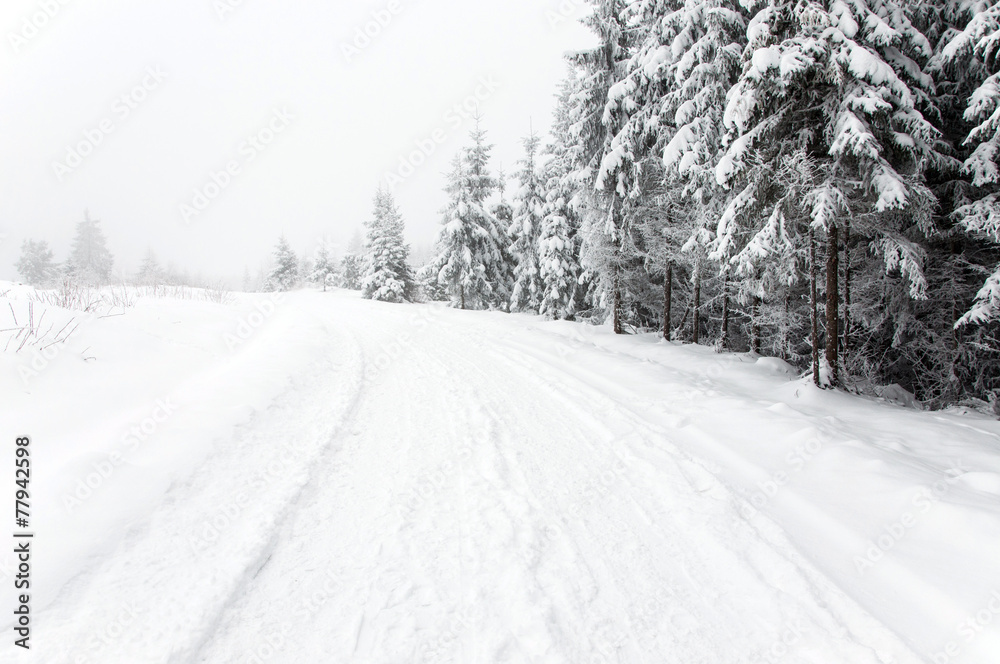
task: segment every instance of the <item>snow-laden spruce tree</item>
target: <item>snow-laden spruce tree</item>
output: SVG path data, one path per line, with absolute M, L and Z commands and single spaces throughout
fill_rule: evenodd
M 28 239 L 23 241 L 20 256 L 15 266 L 18 273 L 25 282 L 33 286 L 44 286 L 49 284 L 56 278 L 58 270 L 53 260 L 53 254 L 47 242 L 43 240 L 37 241 Z
M 67 276 L 74 280 L 87 285 L 96 286 L 105 285 L 111 282 L 114 259 L 108 248 L 106 238 L 100 226 L 100 221 L 91 219 L 87 211 L 84 220 L 77 225 L 75 237 L 72 244 L 69 258 L 66 263 Z
M 344 255 L 340 262 L 339 273 L 339 286 L 347 290 L 357 291 L 361 290 L 361 281 L 363 265 L 363 257 L 353 252 L 349 252 Z
M 632 173 L 632 161 L 626 145 L 617 140 L 617 133 L 629 110 L 617 107 L 607 102 L 621 82 L 628 55 L 628 31 L 623 21 L 624 0 L 590 0 L 594 10 L 583 20 L 599 40 L 596 47 L 571 54 L 570 60 L 577 70 L 568 110 L 579 151 L 577 158 L 580 177 L 589 182 L 591 191 L 581 209 L 583 213 L 581 259 L 585 269 L 595 275 L 595 294 L 601 309 L 609 310 L 615 332 L 623 333 L 623 315 L 622 272 L 627 261 L 625 250 L 627 227 L 624 200 L 629 188 L 627 176 Z
M 499 263 L 496 279 L 494 306 L 498 309 L 506 312 L 510 312 L 511 302 L 510 295 L 513 291 L 515 278 L 514 271 L 516 264 L 511 248 L 514 242 L 514 238 L 510 232 L 514 216 L 514 208 L 506 199 L 507 179 L 506 175 L 502 168 L 498 169 L 497 182 L 497 190 L 500 198 L 489 208 L 496 220 L 498 237 L 497 242 L 501 257 Z
M 314 264 L 309 278 L 311 282 L 321 284 L 323 288 L 323 292 L 326 292 L 328 287 L 336 283 L 337 275 L 337 263 L 330 249 L 325 241 L 321 241 L 319 246 L 316 252 Z
M 373 217 L 366 223 L 366 239 L 361 282 L 363 297 L 374 300 L 397 303 L 413 301 L 414 289 L 414 279 L 408 263 L 409 249 L 404 239 L 404 223 L 392 195 L 388 190 L 380 188 L 375 195 Z
M 583 272 L 580 262 L 580 229 L 581 221 L 578 209 L 581 187 L 577 167 L 576 148 L 569 115 L 570 97 L 574 89 L 575 70 L 571 68 L 566 79 L 561 86 L 552 129 L 553 140 L 544 149 L 546 161 L 542 168 L 542 177 L 545 202 L 538 243 L 539 273 L 542 289 L 539 308 L 539 314 L 556 318 L 570 319 L 574 317 L 588 287 L 580 282 Z
M 509 295 L 506 289 L 506 277 L 507 267 L 504 262 L 506 234 L 486 202 L 499 186 L 487 168 L 492 147 L 486 143 L 485 134 L 478 125 L 471 134 L 472 145 L 455 158 L 446 189 L 450 199 L 443 216 L 442 227 L 437 244 L 437 254 L 432 263 L 437 271 L 439 283 L 447 288 L 453 305 L 463 309 L 472 308 L 503 308 Z
M 514 214 L 508 233 L 513 239 L 511 248 L 514 264 L 514 283 L 511 299 L 511 310 L 539 313 L 544 288 L 541 280 L 539 250 L 541 228 L 545 214 L 542 184 L 537 165 L 540 139 L 533 131 L 523 141 L 526 157 L 520 162 L 521 168 L 517 174 L 518 188 L 514 196 Z
M 970 68 L 979 74 L 979 84 L 972 94 L 964 114 L 965 121 L 974 124 L 965 142 L 974 149 L 964 163 L 964 170 L 970 177 L 979 197 L 956 210 L 956 215 L 966 230 L 975 236 L 985 237 L 1000 245 L 1000 57 L 1000 2 L 983 2 L 973 4 L 973 14 L 965 29 L 954 37 L 944 50 L 943 59 L 964 68 Z M 977 294 L 974 305 L 958 322 L 959 327 L 971 324 L 982 324 L 1000 319 L 1000 265 L 998 265 Z
M 868 238 L 889 271 L 898 271 L 908 282 L 912 298 L 923 297 L 927 285 L 922 272 L 923 251 L 908 235 L 929 232 L 933 197 L 922 181 L 925 165 L 938 159 L 934 145 L 938 133 L 917 108 L 917 94 L 906 80 L 918 61 L 932 55 L 928 41 L 908 20 L 903 3 L 894 0 L 814 1 L 774 0 L 752 4 L 756 12 L 748 24 L 744 72 L 730 93 L 724 119 L 730 142 L 715 171 L 720 184 L 733 188 L 734 194 L 718 225 L 715 253 L 730 260 L 737 273 L 750 274 L 799 228 L 794 222 L 806 218 L 810 232 L 819 235 L 826 245 L 826 353 L 822 378 L 816 365 L 817 380 L 837 384 L 839 363 L 839 259 L 845 222 L 850 220 L 853 232 Z M 809 172 L 804 191 L 779 188 L 778 170 L 794 163 Z
M 155 253 L 152 248 L 148 248 L 146 253 L 136 275 L 136 280 L 138 284 L 145 286 L 157 286 L 163 282 L 164 275 L 164 271 Z
M 270 292 L 288 291 L 296 287 L 299 281 L 299 263 L 296 255 L 285 237 L 281 235 L 273 253 L 274 263 L 267 277 L 265 289 Z
M 691 276 L 692 338 L 697 342 L 699 336 L 703 273 L 707 272 L 706 258 L 714 224 L 728 197 L 715 180 L 714 169 L 722 143 L 722 120 L 726 94 L 741 72 L 740 58 L 745 40 L 745 19 L 738 4 L 727 0 L 637 0 L 623 9 L 623 23 L 628 26 L 628 57 L 621 67 L 621 80 L 609 88 L 604 118 L 606 128 L 618 127 L 605 154 L 599 179 L 607 186 L 613 181 L 617 193 L 624 198 L 636 221 L 625 220 L 622 266 L 632 262 L 637 267 L 625 276 L 633 309 L 653 307 L 647 282 L 652 275 L 662 280 L 662 326 L 665 336 L 670 338 L 670 313 L 675 267 Z M 728 291 L 723 290 L 723 346 L 727 332 Z

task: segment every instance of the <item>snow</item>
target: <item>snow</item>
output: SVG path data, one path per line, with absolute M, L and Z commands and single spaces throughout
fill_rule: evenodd
M 908 88 L 896 75 L 892 68 L 873 52 L 853 42 L 848 42 L 846 51 L 846 58 L 841 54 L 851 74 L 860 79 L 866 80 L 876 86 L 884 86 L 890 89 L 900 100 L 902 107 L 913 107 L 912 94 Z
M 778 67 L 782 60 L 782 54 L 781 49 L 777 46 L 767 46 L 769 47 L 759 48 L 754 51 L 751 57 L 751 66 L 746 75 L 757 80 L 763 79 L 769 69 Z
M 730 662 L 995 662 L 1000 654 L 1000 437 L 1000 423 L 984 416 L 920 411 L 893 405 L 895 390 L 878 400 L 815 389 L 782 361 L 662 342 L 654 335 L 616 337 L 605 327 L 422 305 L 391 305 L 336 291 L 238 297 L 232 304 L 144 297 L 123 315 L 90 321 L 27 386 L 17 373 L 24 355 L 0 355 L 4 422 L 33 437 L 36 545 L 32 653 L 0 643 L 0 661 L 9 662 Z M 153 417 L 159 401 L 173 410 L 70 514 L 63 500 L 120 446 L 129 428 Z M 12 616 L 9 591 L 0 609 Z
M 988 278 L 982 289 L 978 292 L 973 308 L 961 318 L 956 327 L 961 327 L 973 323 L 981 323 L 993 320 L 1000 316 L 1000 269 Z

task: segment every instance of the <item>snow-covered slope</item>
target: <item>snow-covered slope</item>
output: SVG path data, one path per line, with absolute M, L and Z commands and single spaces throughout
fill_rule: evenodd
M 230 305 L 146 298 L 123 316 L 89 321 L 38 375 L 22 377 L 26 355 L 0 355 L 5 450 L 12 461 L 13 435 L 33 436 L 36 546 L 33 651 L 28 655 L 0 641 L 0 661 L 24 662 L 816 662 L 1000 662 L 1000 424 L 982 416 L 926 413 L 814 389 L 777 362 L 658 342 L 654 337 L 617 338 L 605 329 L 525 317 L 366 302 L 349 293 L 294 293 L 275 303 L 257 295 Z M 11 592 L 3 592 L 1 610 L 11 616 Z

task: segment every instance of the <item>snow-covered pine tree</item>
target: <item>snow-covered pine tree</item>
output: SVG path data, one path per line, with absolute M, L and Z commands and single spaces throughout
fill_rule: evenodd
M 870 240 L 889 271 L 897 271 L 908 281 L 911 297 L 922 297 L 927 286 L 922 272 L 923 252 L 908 235 L 928 233 L 934 197 L 922 182 L 923 168 L 940 157 L 935 151 L 936 131 L 916 107 L 917 96 L 903 73 L 931 55 L 928 40 L 909 22 L 903 5 L 895 0 L 857 0 L 850 2 L 772 0 L 763 4 L 748 24 L 744 74 L 730 92 L 724 122 L 730 133 L 728 149 L 716 168 L 719 183 L 733 188 L 735 194 L 718 224 L 716 254 L 733 257 L 734 267 L 744 272 L 755 270 L 769 255 L 776 239 L 789 230 L 788 219 L 808 218 L 811 228 L 826 238 L 826 349 L 824 382 L 837 385 L 839 364 L 839 260 L 843 219 L 852 218 L 852 231 Z M 774 186 L 776 168 L 790 159 L 804 165 L 812 175 L 805 196 L 796 200 Z
M 437 246 L 438 254 L 432 263 L 438 268 L 438 281 L 448 289 L 453 305 L 463 309 L 476 308 L 504 307 L 509 296 L 505 287 L 504 243 L 505 235 L 495 215 L 487 207 L 487 201 L 497 188 L 497 181 L 489 174 L 488 163 L 492 147 L 486 143 L 485 134 L 476 122 L 478 127 L 471 133 L 472 145 L 455 158 L 447 187 L 450 200 L 445 211 Z
M 339 287 L 349 290 L 357 291 L 361 290 L 361 279 L 363 272 L 363 261 L 362 256 L 354 253 L 346 253 L 341 260 L 339 270 Z
M 666 173 L 663 201 L 671 210 L 667 221 L 672 228 L 664 229 L 668 247 L 684 249 L 666 256 L 668 273 L 672 264 L 682 264 L 698 283 L 691 286 L 700 297 L 709 262 L 718 263 L 722 287 L 723 317 L 720 348 L 729 346 L 728 314 L 730 301 L 728 256 L 712 252 L 715 225 L 729 198 L 715 179 L 715 167 L 723 147 L 723 117 L 727 94 L 742 72 L 741 54 L 745 45 L 746 20 L 738 3 L 732 0 L 686 0 L 663 7 L 663 0 L 647 0 L 636 16 L 647 26 L 642 43 L 629 64 L 637 104 L 647 112 L 634 116 L 626 130 L 634 143 L 645 142 L 663 161 Z M 760 287 L 751 279 L 740 279 L 736 295 L 745 302 L 761 295 Z M 701 321 L 700 304 L 691 303 L 696 337 Z M 643 124 L 633 127 L 637 119 Z
M 580 263 L 580 216 L 577 209 L 581 189 L 578 177 L 576 155 L 578 151 L 570 120 L 570 98 L 575 87 L 576 69 L 570 68 L 568 75 L 561 85 L 552 130 L 553 139 L 544 150 L 545 163 L 542 167 L 542 180 L 544 184 L 545 204 L 538 242 L 539 274 L 542 285 L 539 314 L 556 318 L 573 319 L 584 299 L 580 294 L 587 291 L 586 285 L 579 283 L 583 273 Z
M 598 47 L 573 53 L 569 59 L 577 67 L 576 88 L 571 96 L 570 119 L 580 147 L 579 158 L 582 176 L 590 181 L 593 193 L 584 209 L 582 259 L 584 266 L 598 277 L 598 296 L 603 307 L 610 310 L 615 333 L 623 333 L 622 271 L 626 260 L 624 249 L 627 224 L 623 201 L 630 188 L 628 177 L 633 171 L 632 155 L 616 136 L 631 109 L 608 102 L 618 98 L 628 51 L 628 33 L 623 22 L 624 0 L 590 0 L 593 10 L 583 21 L 599 39 Z
M 503 199 L 491 208 L 489 202 L 491 197 L 505 188 L 505 184 L 493 176 L 489 168 L 493 145 L 487 142 L 487 133 L 481 126 L 482 117 L 477 114 L 475 118 L 475 127 L 470 135 L 471 143 L 465 152 L 466 175 L 472 214 L 475 222 L 486 234 L 481 247 L 481 255 L 486 266 L 491 295 L 487 305 L 495 309 L 509 310 L 512 265 L 509 250 L 510 238 L 507 232 L 510 221 L 508 216 L 505 224 L 496 216 L 499 209 L 505 216 L 511 214 L 510 208 Z
M 444 302 L 450 299 L 449 293 L 447 287 L 439 281 L 440 267 L 433 261 L 426 264 L 417 271 L 416 278 L 417 283 L 420 289 L 420 300 L 426 302 Z
M 70 256 L 66 264 L 67 276 L 84 284 L 95 286 L 105 285 L 111 282 L 114 259 L 107 246 L 107 240 L 100 226 L 100 221 L 91 219 L 88 210 L 85 214 L 85 219 L 77 224 L 75 237 L 72 244 Z
M 298 274 L 300 279 L 300 283 L 303 281 L 309 282 L 314 272 L 315 267 L 313 259 L 307 255 L 303 255 L 298 258 L 299 261 L 298 266 Z
M 315 255 L 315 260 L 310 278 L 311 282 L 322 284 L 323 292 L 326 292 L 328 287 L 336 283 L 337 269 L 337 265 L 330 249 L 325 241 L 321 241 Z
M 58 270 L 53 260 L 53 253 L 44 239 L 39 241 L 27 239 L 22 242 L 20 257 L 15 265 L 17 272 L 25 282 L 33 286 L 45 286 L 55 279 Z
M 450 200 L 443 214 L 443 224 L 437 244 L 438 254 L 433 262 L 438 272 L 437 281 L 447 288 L 453 306 L 463 309 L 488 306 L 493 296 L 493 289 L 487 275 L 493 271 L 494 256 L 499 252 L 491 253 L 487 250 L 491 239 L 489 233 L 478 224 L 467 184 L 466 167 L 461 154 L 453 160 L 453 167 L 446 189 L 450 196 Z
M 274 251 L 274 263 L 267 277 L 266 288 L 269 292 L 282 291 L 288 291 L 294 288 L 299 282 L 299 264 L 296 255 L 285 237 L 281 235 Z
M 511 306 L 513 310 L 539 313 L 544 288 L 541 279 L 540 269 L 539 246 L 542 225 L 545 215 L 545 205 L 540 174 L 536 165 L 541 140 L 532 130 L 523 141 L 525 156 L 517 173 L 518 189 L 514 197 L 514 212 L 509 234 L 513 239 L 511 250 L 514 262 L 514 285 L 511 298 Z
M 366 225 L 367 235 L 363 264 L 365 269 L 361 279 L 363 296 L 367 299 L 396 303 L 413 301 L 414 291 L 414 280 L 408 261 L 409 249 L 404 239 L 404 223 L 392 195 L 388 190 L 380 188 L 375 195 L 373 217 Z
M 964 163 L 964 170 L 971 178 L 974 199 L 958 209 L 956 215 L 966 230 L 974 236 L 987 238 L 1000 246 L 1000 57 L 1000 4 L 993 2 L 975 3 L 971 19 L 964 30 L 956 35 L 944 49 L 943 57 L 944 61 L 957 62 L 979 74 L 978 86 L 972 94 L 964 114 L 964 120 L 974 124 L 965 142 L 974 148 Z M 959 319 L 958 326 L 986 323 L 1000 319 L 1000 265 L 997 265 L 976 296 L 974 306 Z
M 511 309 L 510 295 L 513 291 L 515 278 L 514 273 L 516 262 L 511 249 L 515 239 L 510 232 L 515 210 L 506 199 L 507 177 L 501 165 L 498 170 L 497 181 L 497 191 L 500 199 L 490 209 L 497 222 L 498 246 L 501 256 L 497 273 L 496 307 L 508 313 Z
M 966 141 L 979 120 L 964 117 L 972 97 L 991 73 L 972 40 L 975 30 L 965 31 L 973 17 L 984 6 L 959 0 L 917 0 L 907 4 L 914 21 L 935 47 L 935 56 L 924 69 L 933 78 L 936 92 L 926 103 L 925 115 L 940 129 L 948 155 L 957 162 L 954 168 L 929 170 L 927 183 L 939 200 L 934 216 L 937 232 L 926 242 L 927 264 L 924 271 L 928 282 L 927 301 L 900 304 L 887 300 L 881 309 L 893 311 L 907 310 L 905 335 L 884 335 L 883 348 L 874 349 L 887 365 L 912 367 L 909 376 L 891 376 L 933 407 L 984 394 L 986 385 L 1000 382 L 1000 367 L 990 359 L 991 349 L 999 347 L 1000 321 L 977 325 L 956 325 L 974 304 L 986 276 L 1000 267 L 1000 245 L 991 242 L 987 235 L 971 233 L 961 224 L 969 205 L 995 190 L 996 184 L 973 186 L 974 171 L 970 159 L 981 145 L 976 141 Z M 864 325 L 864 336 L 845 331 L 845 344 L 859 345 L 865 353 L 873 337 L 870 325 Z
M 136 274 L 137 283 L 144 286 L 150 286 L 155 287 L 162 283 L 164 272 L 155 253 L 152 248 L 148 248 Z

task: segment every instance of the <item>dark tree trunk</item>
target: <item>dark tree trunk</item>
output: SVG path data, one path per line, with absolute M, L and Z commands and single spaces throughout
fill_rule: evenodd
M 463 284 L 460 288 L 460 293 L 461 309 L 464 310 L 466 309 L 466 305 L 465 292 L 464 286 Z
M 694 293 L 693 291 L 693 331 L 692 340 L 695 345 L 699 344 L 700 336 L 700 310 L 701 290 L 700 263 L 696 263 L 693 278 Z
M 759 315 L 759 309 L 761 302 L 760 297 L 753 296 L 751 302 L 751 351 L 760 356 L 761 346 L 761 331 Z
M 613 304 L 614 332 L 618 335 L 623 334 L 623 321 L 621 279 L 622 257 L 622 216 L 619 202 L 616 196 L 612 202 L 612 219 L 615 235 L 614 243 L 613 268 Z
M 620 269 L 617 258 L 619 253 L 616 250 L 616 257 L 613 276 L 613 314 L 614 320 L 613 325 L 615 334 L 619 335 L 623 334 L 622 319 L 621 278 L 620 273 Z
M 849 219 L 845 222 L 844 241 L 844 288 L 843 339 L 841 351 L 846 364 L 851 347 L 851 328 L 852 283 L 852 271 L 850 251 L 851 231 L 851 224 Z
M 724 351 L 729 349 L 729 333 L 730 311 L 729 278 L 725 275 L 723 285 L 723 307 L 721 332 L 719 348 Z
M 784 315 L 781 332 L 781 339 L 783 359 L 787 361 L 792 357 L 790 341 L 789 335 L 790 323 L 791 307 L 790 303 L 791 297 L 790 289 L 786 286 L 784 292 Z
M 671 341 L 671 323 L 672 291 L 673 268 L 668 259 L 665 277 L 664 288 L 664 301 L 663 324 L 663 336 L 666 341 Z
M 821 387 L 819 359 L 818 299 L 817 294 L 817 255 L 815 233 L 811 228 L 809 237 L 810 245 L 810 286 L 811 320 L 812 327 L 811 334 L 812 358 L 812 366 L 814 382 L 817 387 Z
M 691 311 L 691 306 L 690 302 L 687 308 L 686 308 L 683 316 L 678 328 L 677 329 L 682 332 L 689 316 Z
M 833 223 L 828 231 L 827 280 L 826 305 L 826 359 L 830 373 L 830 384 L 835 387 L 839 385 L 839 346 L 840 342 L 839 323 L 839 311 L 840 307 L 839 286 L 840 273 L 839 268 L 840 247 L 839 242 L 839 228 Z

